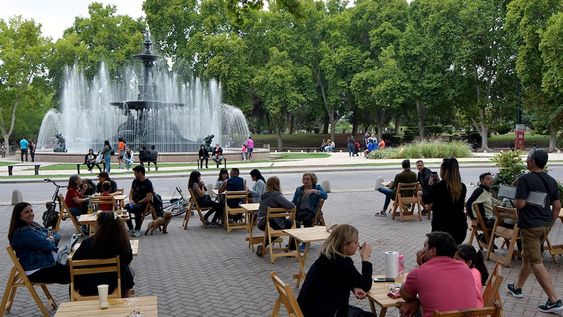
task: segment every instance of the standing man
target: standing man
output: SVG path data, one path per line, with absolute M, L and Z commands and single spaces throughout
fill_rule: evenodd
M 248 160 L 252 160 L 252 155 L 254 148 L 254 142 L 251 136 L 249 136 L 246 142 L 247 149 L 248 155 Z
M 417 195 L 420 202 L 422 202 L 422 192 L 428 185 L 428 183 L 432 173 L 430 169 L 426 168 L 422 160 L 418 160 L 417 162 L 416 160 L 416 167 L 418 171 L 417 178 L 417 180 L 420 185 L 422 190 L 417 192 Z M 422 205 L 423 205 L 422 215 L 425 215 L 427 212 L 426 207 L 423 203 Z
M 19 143 L 20 144 L 21 154 L 21 161 L 24 162 L 24 154 L 26 163 L 28 160 L 28 141 L 24 138 L 22 138 Z
M 130 216 L 129 220 L 127 220 L 127 224 L 130 234 L 135 237 L 141 236 L 141 228 L 143 220 L 142 214 L 146 208 L 148 203 L 152 203 L 154 191 L 153 186 L 151 181 L 145 177 L 145 168 L 141 165 L 137 165 L 133 170 L 135 178 L 132 183 L 129 195 L 130 202 L 124 208 L 129 212 Z M 131 214 L 135 214 L 135 225 L 134 229 L 131 219 Z
M 402 165 L 403 171 L 395 176 L 394 181 L 387 186 L 381 186 L 381 184 L 376 185 L 377 190 L 385 195 L 385 202 L 383 208 L 380 212 L 375 214 L 377 216 L 386 216 L 388 207 L 390 203 L 390 201 L 394 199 L 396 195 L 396 189 L 399 183 L 415 183 L 417 178 L 416 174 L 410 170 L 410 160 L 407 159 L 402 161 Z
M 516 191 L 516 206 L 519 210 L 518 217 L 518 225 L 520 229 L 522 240 L 523 257 L 522 266 L 516 283 L 507 285 L 508 290 L 512 296 L 519 298 L 523 297 L 522 289 L 530 273 L 532 272 L 548 297 L 547 303 L 538 306 L 538 310 L 545 313 L 551 313 L 563 310 L 563 305 L 561 299 L 557 299 L 552 280 L 543 263 L 542 247 L 555 221 L 558 217 L 561 208 L 560 197 L 556 181 L 544 171 L 548 158 L 548 153 L 542 149 L 535 149 L 529 152 L 527 159 L 527 169 L 531 172 L 520 176 Z M 539 198 L 534 201 L 528 201 L 532 192 L 537 196 L 543 196 L 543 202 L 539 202 Z

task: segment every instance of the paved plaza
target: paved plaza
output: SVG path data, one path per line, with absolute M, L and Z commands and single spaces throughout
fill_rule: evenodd
M 174 218 L 170 224 L 166 235 L 157 232 L 152 236 L 142 236 L 140 240 L 139 255 L 133 259 L 132 266 L 135 272 L 135 289 L 137 296 L 158 295 L 159 316 L 270 316 L 276 294 L 269 275 L 270 271 L 276 271 L 285 282 L 295 285 L 291 277 L 298 269 L 295 258 L 280 258 L 272 265 L 268 257 L 260 258 L 251 252 L 243 238 L 247 235 L 241 229 L 228 233 L 222 229 L 204 229 L 194 216 L 187 231 L 181 228 L 181 218 Z M 332 192 L 324 207 L 326 221 L 335 224 L 349 223 L 359 228 L 361 241 L 367 241 L 372 244 L 374 252 L 371 258 L 375 274 L 384 274 L 383 251 L 394 250 L 405 253 L 407 271 L 415 267 L 415 252 L 422 247 L 424 236 L 430 229 L 430 221 L 424 218 L 422 222 L 414 221 L 401 223 L 387 218 L 374 217 L 373 212 L 380 209 L 383 203 L 383 195 L 370 191 Z M 535 278 L 531 277 L 523 289 L 525 296 L 521 300 L 507 297 L 504 287 L 515 280 L 521 261 L 513 261 L 512 268 L 504 269 L 505 280 L 501 290 L 506 316 L 543 316 L 536 309 L 537 305 L 545 302 L 546 297 Z M 20 288 L 10 316 L 38 316 L 38 311 L 26 291 Z M 551 257 L 545 256 L 545 263 L 554 281 L 559 298 L 563 296 L 563 277 L 561 265 L 554 263 Z M 0 233 L 1 245 L 8 245 L 6 237 L 11 210 L 10 206 L 1 206 L 0 211 Z M 4 288 L 11 264 L 9 259 L 4 253 L 0 260 L 0 285 Z M 50 289 L 58 302 L 68 301 L 68 286 L 50 285 Z M 554 243 L 563 243 L 562 223 L 558 221 L 552 230 L 551 237 Z M 64 242 L 73 231 L 70 222 L 66 220 L 61 231 Z M 321 247 L 317 243 L 306 262 L 308 268 L 317 256 Z M 351 299 L 351 303 L 369 309 L 368 302 Z M 391 309 L 386 316 L 398 316 L 398 309 Z M 35 210 L 42 211 L 44 206 L 34 205 Z M 360 260 L 358 254 L 353 260 L 359 265 Z M 41 217 L 38 211 L 36 219 Z M 492 262 L 487 265 L 492 269 Z

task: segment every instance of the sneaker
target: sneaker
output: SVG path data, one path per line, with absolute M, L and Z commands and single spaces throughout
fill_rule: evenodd
M 506 289 L 507 287 L 508 292 L 514 297 L 518 298 L 522 298 L 523 297 L 522 290 L 521 288 L 515 288 L 514 284 L 507 284 Z
M 299 250 L 302 254 L 305 250 L 306 244 L 304 243 L 302 243 L 299 248 Z
M 386 216 L 386 210 L 381 210 L 383 211 L 377 212 L 373 215 L 375 216 L 384 217 Z
M 142 234 L 141 230 L 134 230 L 133 235 L 133 237 L 140 237 Z
M 376 179 L 375 190 L 376 191 L 381 187 L 383 187 L 383 185 L 382 185 L 384 181 L 383 177 L 379 177 Z
M 260 257 L 263 257 L 262 250 L 263 252 L 263 247 L 262 245 L 258 245 L 256 251 L 256 255 Z
M 554 303 L 552 303 L 549 299 L 544 305 L 540 305 L 538 306 L 538 310 L 545 313 L 551 313 L 561 311 L 563 310 L 563 304 L 560 298 L 559 300 Z

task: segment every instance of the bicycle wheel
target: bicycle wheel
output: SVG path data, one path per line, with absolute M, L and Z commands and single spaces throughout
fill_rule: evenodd
M 183 215 L 187 210 L 187 205 L 181 204 L 177 204 L 171 207 L 170 211 L 173 217 Z

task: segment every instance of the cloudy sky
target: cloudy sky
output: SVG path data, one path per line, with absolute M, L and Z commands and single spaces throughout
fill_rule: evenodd
M 43 33 L 55 39 L 62 37 L 64 30 L 72 25 L 76 16 L 86 17 L 88 14 L 88 5 L 94 0 L 0 0 L 0 19 L 6 20 L 12 16 L 17 15 L 21 15 L 27 19 L 32 18 L 37 22 L 41 23 Z M 115 5 L 117 9 L 118 14 L 126 14 L 135 18 L 143 16 L 142 6 L 143 0 L 96 0 L 96 2 Z

